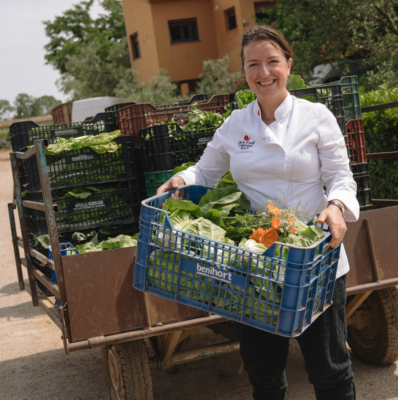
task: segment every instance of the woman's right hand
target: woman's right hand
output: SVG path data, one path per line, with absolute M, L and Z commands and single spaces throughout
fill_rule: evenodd
M 157 195 L 161 194 L 165 192 L 177 189 L 180 187 L 185 185 L 185 182 L 181 177 L 177 176 L 178 177 L 173 177 L 157 189 Z

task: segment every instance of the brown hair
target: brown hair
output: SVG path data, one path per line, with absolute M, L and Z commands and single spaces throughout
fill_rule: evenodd
M 241 52 L 240 56 L 242 61 L 242 70 L 244 66 L 244 47 L 251 42 L 262 41 L 262 40 L 271 42 L 274 46 L 281 49 L 284 54 L 287 61 L 292 58 L 293 54 L 292 50 L 289 45 L 284 38 L 283 34 L 279 31 L 269 26 L 263 25 L 257 25 L 243 34 L 241 44 Z

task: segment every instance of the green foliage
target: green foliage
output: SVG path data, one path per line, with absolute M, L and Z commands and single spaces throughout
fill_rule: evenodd
M 299 75 L 289 75 L 286 84 L 287 90 L 294 90 L 298 89 L 309 88 L 309 86 L 305 84 L 305 83 L 301 78 Z
M 66 71 L 57 82 L 59 89 L 66 94 L 69 94 L 73 100 L 105 96 L 116 96 L 116 88 L 120 81 L 124 79 L 129 75 L 130 61 L 126 38 L 118 42 L 110 42 L 107 47 L 108 51 L 107 57 L 104 60 L 101 55 L 102 50 L 102 45 L 99 41 L 95 40 L 87 44 L 81 53 L 71 56 L 66 62 L 65 67 Z
M 71 9 L 66 11 L 60 16 L 55 17 L 54 21 L 44 21 L 46 36 L 51 40 L 45 46 L 46 53 L 45 60 L 62 74 L 68 72 L 67 64 L 71 57 L 82 54 L 85 48 L 91 43 L 96 42 L 99 44 L 98 55 L 102 62 L 107 62 L 110 50 L 114 42 L 120 42 L 126 35 L 122 4 L 120 0 L 104 0 L 99 3 L 104 8 L 105 14 L 94 20 L 90 15 L 90 10 L 95 0 L 87 0 L 74 5 Z
M 52 96 L 44 96 L 36 98 L 25 93 L 21 93 L 16 96 L 14 103 L 14 107 L 15 113 L 14 118 L 25 118 L 50 114 L 52 108 L 61 103 L 61 101 L 56 99 Z
M 398 9 L 395 1 L 385 0 L 373 1 L 375 0 L 337 0 L 329 1 L 326 6 L 325 0 L 298 0 L 293 2 L 289 0 L 278 0 L 276 7 L 276 28 L 281 30 L 292 47 L 295 55 L 293 65 L 293 70 L 300 75 L 309 75 L 316 65 L 333 62 L 345 62 L 349 59 L 365 59 L 367 68 L 372 69 L 366 80 L 368 84 L 374 87 L 382 83 L 387 83 L 391 88 L 398 83 L 397 63 L 398 53 Z
M 367 153 L 374 153 L 398 151 L 398 108 L 394 108 L 386 110 L 364 113 L 363 115 L 366 149 Z M 398 199 L 398 159 L 388 159 L 386 160 L 368 160 L 369 167 L 370 181 L 372 192 L 372 197 L 376 199 Z M 377 91 L 373 91 L 366 93 L 362 90 L 360 98 L 362 108 L 365 107 L 396 101 L 398 101 L 398 89 L 388 89 L 386 85 L 382 85 Z
M 11 143 L 10 138 L 9 129 L 4 129 L 6 130 L 0 130 L 0 151 L 5 150 L 7 150 L 11 148 Z
M 170 79 L 167 75 L 167 70 L 161 69 L 158 75 L 153 77 L 147 82 L 137 82 L 137 72 L 131 69 L 125 71 L 125 74 L 118 84 L 115 90 L 115 95 L 121 98 L 125 102 L 133 101 L 137 103 L 150 103 L 154 105 L 170 104 L 178 99 L 176 92 L 177 92 L 177 88 L 176 84 L 170 82 Z
M 208 112 L 201 110 L 199 110 L 197 104 L 192 104 L 191 110 L 188 114 L 189 121 L 183 128 L 183 130 L 188 131 L 201 129 L 212 128 L 217 128 L 221 126 L 224 121 L 224 119 L 222 115 L 216 112 Z
M 235 93 L 235 101 L 236 101 L 239 108 L 240 109 L 246 108 L 249 104 L 255 100 L 256 100 L 256 96 L 254 92 L 249 89 L 239 91 Z
M 196 88 L 197 93 L 206 93 L 210 96 L 217 94 L 233 93 L 239 90 L 247 88 L 247 84 L 245 78 L 241 72 L 230 73 L 228 70 L 230 61 L 228 55 L 223 58 L 216 60 L 211 60 L 203 61 L 203 72 L 199 77 L 199 81 Z
M 76 149 L 81 149 L 85 147 L 90 147 L 94 151 L 99 154 L 103 153 L 108 152 L 112 153 L 118 150 L 118 145 L 113 140 L 121 135 L 120 130 L 112 132 L 105 132 L 101 134 L 94 136 L 90 135 L 86 136 L 66 138 L 61 138 L 57 143 L 51 144 L 45 149 L 45 155 L 56 155 Z
M 14 111 L 14 109 L 11 105 L 8 100 L 0 100 L 0 121 L 2 121 L 6 120 L 10 117 L 10 113 Z

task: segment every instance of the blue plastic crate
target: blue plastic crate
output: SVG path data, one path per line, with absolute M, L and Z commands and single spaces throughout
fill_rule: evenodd
M 284 244 L 274 244 L 263 254 L 254 253 L 228 244 L 190 234 L 174 229 L 167 213 L 159 207 L 174 192 L 169 192 L 142 201 L 140 227 L 135 265 L 134 287 L 139 290 L 203 310 L 280 335 L 290 337 L 298 336 L 324 311 L 332 304 L 332 298 L 341 246 L 333 249 L 326 247 L 332 235 L 325 228 L 325 236 L 321 241 L 309 248 L 300 248 Z M 180 197 L 197 204 L 203 195 L 211 188 L 196 185 L 180 188 Z
M 60 243 L 61 256 L 65 256 L 69 255 L 80 254 L 78 250 L 70 243 Z M 55 271 L 51 269 L 52 279 L 55 284 L 57 284 L 57 279 Z M 51 246 L 49 246 L 48 249 L 49 258 L 53 261 L 53 255 Z M 61 307 L 61 302 L 59 298 L 55 296 L 56 305 Z

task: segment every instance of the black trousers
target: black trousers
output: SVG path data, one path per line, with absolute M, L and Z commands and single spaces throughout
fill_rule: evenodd
M 305 360 L 305 366 L 310 381 L 314 386 L 317 400 L 355 400 L 355 389 L 349 354 L 346 345 L 346 339 L 347 333 L 345 316 L 346 294 L 346 275 L 336 280 L 333 298 L 333 303 L 306 331 L 296 338 L 299 344 Z M 234 323 L 236 333 L 240 341 L 240 353 L 253 388 L 253 399 L 258 400 L 284 400 L 287 386 L 285 372 L 289 348 L 289 338 L 276 335 L 242 324 Z

